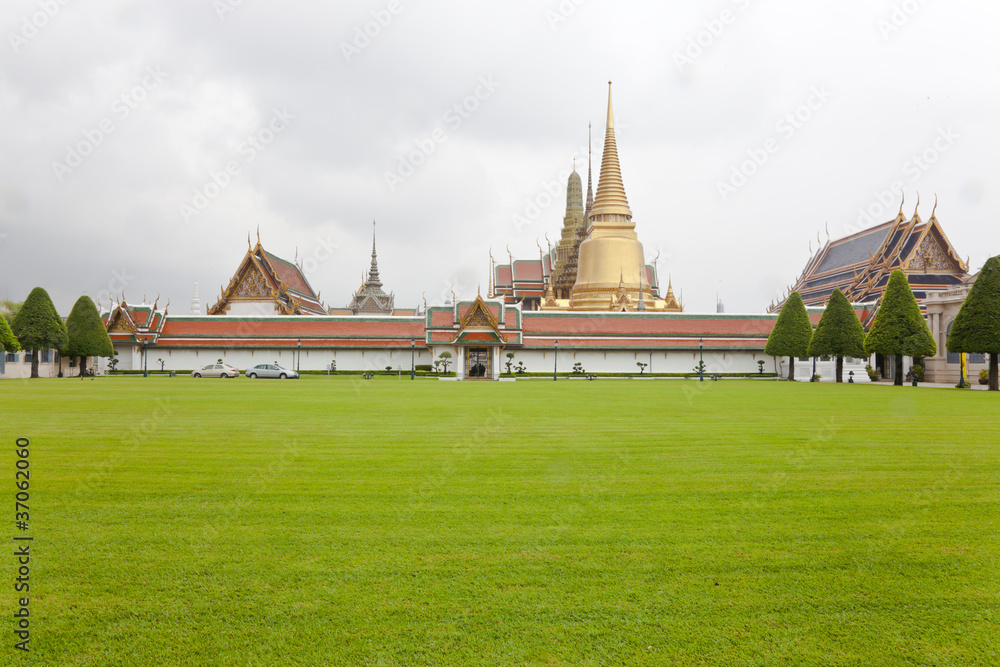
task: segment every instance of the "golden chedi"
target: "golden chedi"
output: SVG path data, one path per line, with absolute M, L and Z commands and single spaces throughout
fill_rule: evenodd
M 615 138 L 612 100 L 609 81 L 609 94 L 605 146 L 597 192 L 589 220 L 590 228 L 586 239 L 580 244 L 577 275 L 572 291 L 572 310 L 637 310 L 641 304 L 650 309 L 658 308 L 645 275 L 644 249 L 638 239 L 623 184 Z

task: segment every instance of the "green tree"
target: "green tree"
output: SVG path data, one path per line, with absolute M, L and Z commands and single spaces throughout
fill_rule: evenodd
M 16 352 L 21 349 L 17 339 L 10 327 L 6 318 L 0 316 L 0 348 L 7 352 Z
M 68 342 L 66 328 L 46 291 L 40 287 L 36 287 L 31 292 L 13 320 L 11 328 L 23 349 L 33 351 L 30 378 L 38 378 L 38 367 L 41 351 L 49 349 L 64 350 Z
M 1000 258 L 994 257 L 987 260 L 954 321 L 947 342 L 948 351 L 955 353 L 989 353 L 989 390 L 994 391 L 1000 390 L 998 383 L 998 357 L 1000 357 Z
M 865 350 L 865 334 L 863 326 L 857 316 L 854 308 L 839 289 L 835 289 L 810 340 L 808 351 L 809 357 L 832 356 L 836 357 L 836 382 L 843 383 L 843 361 L 845 356 L 863 358 L 867 356 Z
M 812 327 L 807 310 L 798 292 L 793 292 L 785 302 L 766 343 L 765 354 L 776 357 L 789 356 L 789 367 L 788 380 L 794 380 L 794 363 L 796 357 L 807 355 L 812 332 Z
M 903 356 L 934 356 L 938 350 L 933 337 L 916 301 L 905 274 L 900 270 L 896 270 L 891 275 L 874 320 L 865 340 L 865 349 L 867 354 L 876 353 L 895 356 L 895 385 L 902 386 L 904 377 L 903 368 Z
M 443 366 L 444 371 L 443 371 L 446 375 L 448 371 L 448 365 L 453 355 L 448 351 L 443 351 L 439 356 Z
M 507 360 L 506 362 L 506 370 L 507 374 L 511 374 L 512 370 L 512 366 L 514 357 L 515 356 L 513 352 L 508 352 L 505 356 Z
M 89 296 L 81 296 L 75 304 L 66 322 L 68 338 L 68 344 L 63 352 L 68 357 L 79 357 L 80 374 L 83 375 L 86 368 L 87 358 L 91 356 L 111 357 L 114 352 L 112 343 L 96 306 Z
M 16 302 L 9 300 L 0 300 L 0 313 L 9 325 L 23 304 L 23 302 Z

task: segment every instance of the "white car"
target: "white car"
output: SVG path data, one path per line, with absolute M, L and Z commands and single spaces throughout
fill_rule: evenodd
M 275 363 L 271 364 L 264 363 L 248 369 L 245 372 L 246 377 L 251 379 L 262 378 L 295 379 L 299 378 L 299 373 L 293 370 L 286 369 Z
M 193 378 L 209 377 L 235 378 L 240 375 L 240 370 L 226 363 L 215 363 L 204 366 L 202 369 L 194 370 L 191 374 Z

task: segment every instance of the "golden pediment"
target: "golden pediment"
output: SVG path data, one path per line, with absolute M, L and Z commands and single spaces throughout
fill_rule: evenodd
M 230 295 L 232 298 L 272 298 L 271 289 L 262 273 L 254 265 L 248 265 L 247 269 Z
M 480 296 L 478 296 L 470 309 L 462 319 L 459 328 L 464 329 L 470 327 L 488 327 L 497 330 L 499 326 L 497 320 L 488 309 L 486 304 Z
M 108 328 L 108 333 L 126 333 L 130 334 L 134 332 L 134 328 L 125 316 L 119 311 L 114 317 Z

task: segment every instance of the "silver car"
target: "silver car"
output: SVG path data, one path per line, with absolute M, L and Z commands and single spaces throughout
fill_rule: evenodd
M 284 368 L 277 364 L 268 364 L 259 364 L 245 371 L 245 375 L 250 379 L 263 378 L 294 379 L 300 378 L 298 372 Z
M 192 372 L 192 377 L 196 378 L 207 377 L 235 378 L 240 375 L 240 371 L 236 368 L 226 363 L 216 363 L 207 365 L 202 368 Z

